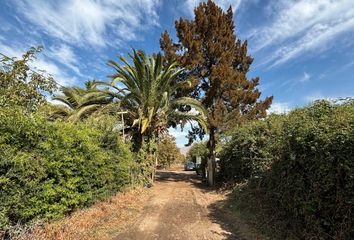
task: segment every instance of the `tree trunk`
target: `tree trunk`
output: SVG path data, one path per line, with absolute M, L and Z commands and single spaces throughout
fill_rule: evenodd
M 134 152 L 138 153 L 141 148 L 143 144 L 143 135 L 139 132 L 135 132 L 133 135 L 132 141 L 133 143 L 133 152 Z
M 210 186 L 214 186 L 215 185 L 216 171 L 215 151 L 216 143 L 215 134 L 216 130 L 215 128 L 211 128 L 210 131 L 208 145 L 209 150 L 208 165 L 208 181 Z
M 153 183 L 155 179 L 156 173 L 158 162 L 158 148 L 157 150 L 158 141 L 155 141 L 154 139 L 154 141 L 156 145 L 156 151 L 154 153 L 154 159 L 155 157 L 154 165 L 154 169 L 152 175 L 152 183 Z

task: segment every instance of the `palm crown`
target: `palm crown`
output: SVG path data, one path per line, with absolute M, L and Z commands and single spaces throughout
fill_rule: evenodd
M 85 84 L 85 88 L 76 87 L 61 87 L 62 95 L 57 95 L 52 99 L 60 102 L 65 105 L 55 105 L 52 110 L 51 114 L 51 118 L 64 118 L 72 122 L 76 122 L 96 111 L 102 107 L 112 102 L 114 95 L 107 91 L 99 91 L 96 87 L 95 81 L 87 81 Z
M 115 69 L 116 73 L 111 76 L 112 82 L 108 85 L 115 89 L 121 109 L 128 111 L 127 121 L 129 125 L 137 130 L 143 135 L 153 135 L 158 136 L 161 132 L 166 131 L 168 125 L 176 126 L 176 124 L 197 121 L 206 130 L 205 111 L 201 104 L 196 100 L 188 97 L 176 97 L 176 92 L 184 85 L 191 83 L 187 81 L 176 82 L 177 77 L 183 69 L 178 69 L 176 63 L 170 63 L 164 66 L 163 59 L 160 53 L 147 57 L 144 51 L 135 51 L 133 48 L 133 54 L 129 54 L 131 59 L 131 63 L 123 57 L 120 58 L 124 65 L 123 67 L 113 60 L 109 61 L 109 65 Z M 192 111 L 186 111 L 184 106 L 189 106 L 188 110 L 195 109 Z M 103 82 L 104 86 L 108 84 Z
M 126 111 L 125 122 L 133 136 L 138 136 L 141 140 L 143 136 L 152 137 L 157 137 L 162 133 L 166 132 L 169 125 L 174 127 L 178 124 L 184 124 L 194 121 L 198 123 L 207 131 L 207 125 L 205 116 L 206 112 L 198 100 L 187 97 L 177 97 L 177 93 L 180 88 L 186 85 L 190 85 L 189 80 L 177 81 L 177 76 L 184 70 L 178 67 L 176 63 L 172 63 L 164 64 L 163 58 L 161 54 L 155 54 L 148 57 L 143 51 L 135 51 L 133 48 L 133 53 L 129 54 L 131 62 L 123 57 L 119 57 L 123 64 L 121 65 L 111 59 L 107 64 L 115 69 L 115 73 L 111 76 L 112 82 L 98 81 L 87 81 L 86 88 L 74 87 L 62 87 L 62 95 L 54 97 L 54 99 L 60 101 L 67 106 L 57 106 L 53 114 L 53 118 L 60 116 L 72 121 L 77 121 L 100 109 L 104 106 L 116 106 L 121 111 Z

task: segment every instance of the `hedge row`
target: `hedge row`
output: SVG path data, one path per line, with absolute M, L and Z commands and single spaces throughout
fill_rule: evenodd
M 263 207 L 270 212 L 282 217 L 287 224 L 286 228 L 295 230 L 291 234 L 299 239 L 349 239 L 354 236 L 354 129 L 354 106 L 353 101 L 337 104 L 324 101 L 319 101 L 307 107 L 295 110 L 286 115 L 280 116 L 270 116 L 266 120 L 253 122 L 240 128 L 228 137 L 229 141 L 225 146 L 221 154 L 223 176 L 225 180 L 248 181 L 247 187 L 255 194 L 251 197 L 261 199 Z M 287 238 L 291 233 L 286 233 L 281 238 Z
M 127 147 L 117 139 L 117 134 L 113 132 L 95 128 L 86 124 L 74 124 L 59 122 L 50 122 L 38 114 L 25 115 L 18 109 L 0 109 L 0 229 L 5 229 L 12 224 L 23 223 L 38 219 L 54 219 L 59 218 L 75 209 L 89 205 L 96 200 L 105 198 L 114 194 L 130 183 L 129 169 L 133 163 L 131 153 Z

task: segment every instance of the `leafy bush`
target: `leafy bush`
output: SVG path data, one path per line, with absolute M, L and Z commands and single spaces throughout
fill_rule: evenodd
M 137 164 L 135 168 L 133 169 L 133 173 L 136 185 L 137 184 L 150 184 L 154 176 L 155 170 L 156 153 L 157 147 L 155 140 L 156 139 L 148 139 L 150 140 L 146 140 L 142 141 L 142 144 L 138 152 L 135 153 L 136 162 Z
M 263 208 L 267 209 L 272 213 L 282 217 L 287 223 L 287 229 L 292 228 L 299 239 L 349 239 L 354 234 L 353 227 L 354 211 L 353 207 L 354 191 L 354 105 L 352 100 L 338 104 L 323 101 L 319 101 L 307 107 L 295 110 L 284 116 L 272 116 L 265 120 L 254 122 L 240 128 L 232 135 L 231 139 L 225 146 L 221 156 L 224 179 L 233 179 L 238 181 L 249 179 L 248 188 L 254 190 L 251 197 L 263 199 Z M 281 238 L 287 238 L 287 234 Z
M 129 149 L 117 139 L 117 133 L 114 137 L 111 131 L 106 131 L 92 127 L 87 124 L 75 124 L 56 122 L 50 122 L 38 114 L 24 115 L 21 109 L 14 108 L 10 109 L 2 108 L 0 112 L 0 217 L 0 229 L 4 229 L 11 224 L 28 222 L 34 219 L 53 219 L 61 217 L 77 208 L 86 206 L 99 199 L 105 198 L 124 188 L 130 181 L 129 169 L 133 164 Z
M 186 161 L 191 162 L 196 162 L 196 159 L 199 155 L 206 163 L 207 157 L 208 159 L 209 150 L 208 150 L 206 142 L 201 142 L 199 143 L 194 143 L 188 151 L 186 157 Z
M 21 106 L 27 111 L 36 111 L 42 104 L 46 102 L 45 93 L 50 95 L 56 88 L 56 84 L 53 78 L 43 71 L 33 71 L 30 67 L 30 62 L 34 60 L 36 56 L 42 49 L 42 47 L 35 48 L 31 47 L 20 59 L 13 59 L 0 55 L 0 107 Z
M 182 163 L 184 159 L 184 157 L 180 152 L 176 144 L 175 139 L 173 136 L 169 135 L 164 135 L 160 140 L 157 145 L 157 154 L 158 166 L 161 168 L 166 168 L 171 166 L 172 164 L 177 163 Z
M 225 180 L 233 180 L 240 181 L 254 177 L 259 177 L 261 173 L 267 170 L 275 159 L 278 158 L 279 151 L 282 147 L 283 143 L 282 134 L 282 129 L 284 117 L 274 115 L 263 121 L 254 121 L 242 126 L 233 133 L 231 138 L 222 148 L 220 153 L 221 165 L 221 172 Z

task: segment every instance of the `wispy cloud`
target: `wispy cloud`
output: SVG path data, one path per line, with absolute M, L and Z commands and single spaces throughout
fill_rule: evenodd
M 97 46 L 116 45 L 123 41 L 136 40 L 139 31 L 146 31 L 149 27 L 158 25 L 159 18 L 157 13 L 157 9 L 159 5 L 159 0 L 122 0 L 118 1 L 110 0 L 104 0 L 98 1 L 88 0 L 84 1 L 78 0 L 49 1 L 33 0 L 18 0 L 16 5 L 18 12 L 38 27 L 40 31 L 68 43 L 74 43 L 83 46 L 92 45 Z
M 20 58 L 23 54 L 25 52 L 20 52 L 22 51 L 16 48 L 13 48 L 9 46 L 6 45 L 0 41 L 0 53 L 12 58 L 14 57 L 16 58 Z
M 305 73 L 304 71 L 303 76 L 298 80 L 303 83 L 304 82 L 308 81 L 309 80 L 311 76 L 306 72 Z
M 231 6 L 234 12 L 238 9 L 243 1 L 241 0 L 215 0 L 214 2 L 224 10 L 226 10 Z M 194 8 L 201 2 L 205 2 L 207 1 L 199 0 L 186 0 L 184 5 L 187 10 L 189 14 L 193 14 Z
M 78 67 L 79 63 L 79 59 L 78 58 L 71 47 L 65 44 L 61 44 L 61 45 L 53 47 L 52 47 L 47 51 L 45 53 L 49 58 L 54 59 L 69 68 L 73 71 L 78 75 L 82 76 L 82 75 L 79 68 Z
M 354 67 L 354 61 L 353 61 L 346 63 L 342 68 L 342 70 L 345 69 L 352 67 Z
M 56 64 L 49 60 L 42 57 L 41 57 L 37 59 L 32 63 L 31 62 L 32 67 L 37 70 L 43 70 L 47 73 L 51 75 L 52 75 L 56 82 L 63 86 L 64 85 L 71 85 L 75 84 L 77 79 L 74 77 L 70 77 L 66 72 L 59 68 Z
M 76 78 L 74 77 L 69 77 L 69 75 L 65 70 L 61 69 L 51 60 L 46 56 L 42 54 L 40 54 L 35 60 L 29 63 L 31 67 L 35 70 L 40 71 L 38 70 L 43 70 L 48 74 L 52 75 L 57 82 L 61 85 L 71 85 L 76 83 Z M 25 48 L 18 45 L 12 45 L 12 46 L 4 44 L 1 40 L 0 42 L 0 53 L 4 54 L 9 57 L 14 58 L 21 58 L 21 57 L 28 49 Z
M 354 32 L 354 0 L 348 0 L 283 0 L 273 4 L 268 7 L 269 13 L 273 20 L 267 25 L 255 30 L 248 38 L 253 42 L 253 51 L 257 52 L 262 50 L 271 48 L 274 53 L 262 64 L 272 63 L 271 67 L 277 66 L 297 57 L 305 52 L 316 50 L 317 53 L 336 45 L 327 43 L 344 33 L 349 32 Z

